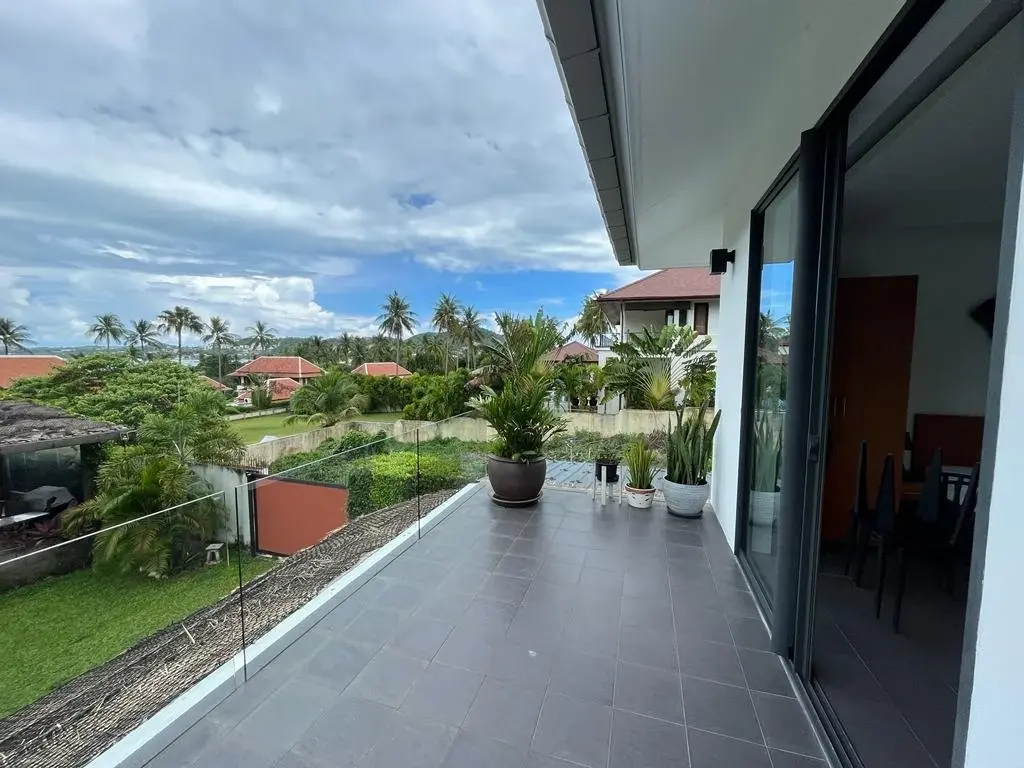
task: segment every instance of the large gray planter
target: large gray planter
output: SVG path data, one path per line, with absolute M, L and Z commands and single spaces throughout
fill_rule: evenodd
M 540 499 L 546 475 L 546 459 L 542 457 L 525 462 L 502 458 L 494 455 L 488 455 L 486 467 L 487 475 L 492 488 L 492 500 L 500 506 L 517 507 L 531 506 Z
M 686 485 L 673 482 L 663 479 L 663 491 L 668 511 L 675 516 L 687 518 L 699 518 L 708 499 L 711 486 L 707 483 L 699 485 Z

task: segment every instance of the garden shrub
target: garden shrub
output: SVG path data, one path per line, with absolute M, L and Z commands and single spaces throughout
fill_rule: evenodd
M 405 406 L 411 402 L 413 385 L 409 379 L 394 377 L 355 375 L 354 379 L 361 393 L 369 399 L 368 412 L 393 412 L 402 410 Z
M 353 429 L 336 438 L 327 438 L 313 451 L 286 455 L 274 461 L 270 466 L 270 472 L 274 474 L 290 470 L 313 461 L 345 452 L 345 459 L 354 459 L 380 453 L 387 448 L 387 435 L 382 429 L 373 434 Z M 334 461 L 325 461 L 320 463 L 340 465 L 341 459 Z M 308 476 L 303 479 L 314 479 Z
M 468 392 L 469 372 L 463 368 L 444 375 L 418 376 L 412 377 L 411 402 L 402 409 L 404 418 L 417 420 L 438 421 L 456 416 L 468 410 Z
M 460 483 L 462 475 L 458 461 L 434 455 L 421 455 L 419 459 L 419 481 L 417 485 L 417 457 L 415 452 L 402 452 L 382 454 L 361 460 L 352 466 L 348 478 L 349 502 L 349 516 L 353 517 L 390 506 L 415 497 L 418 489 L 421 494 L 453 487 Z

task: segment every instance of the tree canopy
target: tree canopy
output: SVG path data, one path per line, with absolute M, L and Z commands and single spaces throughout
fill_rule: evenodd
M 211 391 L 197 373 L 171 360 L 159 359 L 139 364 L 126 355 L 99 353 L 70 359 L 65 366 L 44 377 L 26 378 L 13 382 L 9 389 L 0 391 L 2 399 L 30 401 L 59 408 L 85 417 L 132 427 L 139 427 L 145 418 L 152 413 L 170 413 L 175 405 L 196 391 Z

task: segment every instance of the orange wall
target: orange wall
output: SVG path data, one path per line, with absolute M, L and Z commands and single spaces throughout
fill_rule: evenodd
M 262 551 L 283 555 L 289 555 L 318 543 L 331 532 L 344 526 L 347 522 L 348 489 L 289 480 L 270 479 L 259 482 L 255 490 L 256 500 L 257 548 Z

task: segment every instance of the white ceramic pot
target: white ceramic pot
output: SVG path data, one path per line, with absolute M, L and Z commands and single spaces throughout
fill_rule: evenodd
M 647 509 L 651 508 L 655 491 L 654 489 L 637 489 L 626 484 L 624 488 L 627 501 L 630 507 L 641 509 Z
M 710 485 L 706 483 L 699 485 L 688 485 L 671 482 L 665 479 L 662 486 L 668 511 L 675 516 L 690 518 L 699 518 L 708 499 L 710 490 Z
M 776 492 L 752 491 L 750 495 L 750 524 L 757 526 L 770 526 L 774 524 L 777 515 L 780 493 Z

